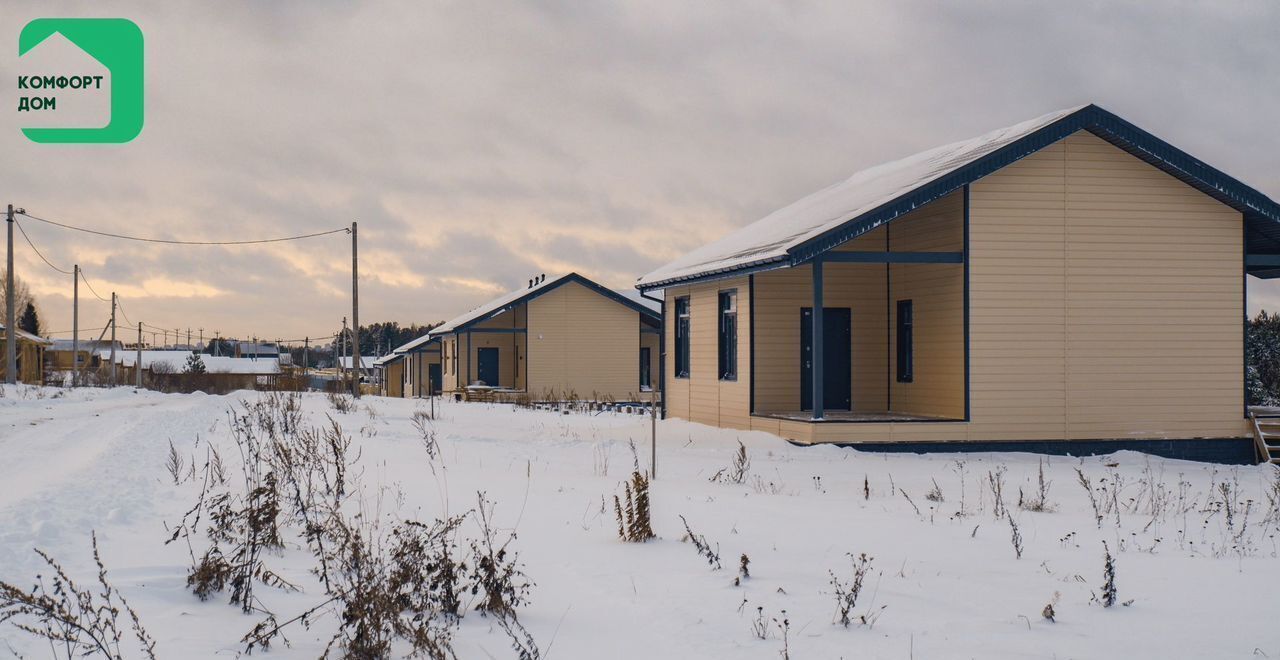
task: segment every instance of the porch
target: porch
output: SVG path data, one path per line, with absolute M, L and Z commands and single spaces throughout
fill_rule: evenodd
M 958 422 L 968 420 L 968 330 L 967 189 L 962 189 L 824 251 L 815 250 L 800 264 L 789 268 L 756 273 L 750 277 L 752 340 L 751 416 L 793 422 L 852 424 Z

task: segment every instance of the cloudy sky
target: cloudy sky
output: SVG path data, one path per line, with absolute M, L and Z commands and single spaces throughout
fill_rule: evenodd
M 245 239 L 319 231 L 360 221 L 362 321 L 439 322 L 541 273 L 575 270 L 620 289 L 660 263 L 867 166 L 1073 105 L 1094 101 L 1275 197 L 1280 197 L 1280 39 L 1280 4 L 1151 2 L 1117 9 L 1100 3 L 966 2 L 419 2 L 117 3 L 104 15 L 100 3 L 8 3 L 0 15 L 0 81 L 15 80 L 17 34 L 29 19 L 44 16 L 122 16 L 137 22 L 146 36 L 147 116 L 142 136 L 123 146 L 58 146 L 29 143 L 17 129 L 26 121 L 6 101 L 0 133 L 0 203 L 12 202 L 34 215 L 108 231 L 194 240 Z M 350 245 L 342 235 L 272 247 L 198 248 L 126 243 L 68 232 L 28 221 L 25 229 L 55 265 L 81 264 L 99 294 L 118 290 L 131 321 L 275 338 L 330 334 L 349 311 Z M 70 328 L 70 282 L 39 262 L 19 237 L 18 271 L 38 296 L 49 330 Z M 1280 307 L 1280 288 L 1251 281 L 1250 307 Z M 82 294 L 82 328 L 104 324 L 108 307 Z

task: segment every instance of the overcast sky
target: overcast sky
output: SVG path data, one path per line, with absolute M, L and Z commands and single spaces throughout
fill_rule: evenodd
M 541 273 L 575 270 L 619 289 L 665 261 L 865 167 L 1073 105 L 1096 102 L 1270 195 L 1280 198 L 1280 4 L 1154 2 L 1124 9 L 1083 2 L 643 2 L 437 2 L 113 3 L 108 15 L 98 3 L 8 3 L 0 17 L 0 82 L 13 87 L 18 33 L 29 19 L 44 16 L 121 16 L 135 21 L 146 35 L 147 117 L 141 137 L 123 146 L 70 146 L 30 144 L 20 133 L 18 112 L 1 107 L 2 197 L 38 216 L 110 231 L 196 240 L 264 237 L 324 230 L 360 221 L 362 321 L 432 322 L 449 318 Z M 272 338 L 330 334 L 349 311 L 350 247 L 344 236 L 256 248 L 184 248 L 134 244 L 75 234 L 27 221 L 27 231 L 55 265 L 80 263 L 100 294 L 117 289 L 131 321 Z M 37 261 L 19 237 L 18 273 L 32 285 L 51 331 L 70 328 L 70 282 Z M 1280 308 L 1280 288 L 1250 281 L 1250 307 Z M 82 329 L 106 322 L 107 306 L 83 294 Z

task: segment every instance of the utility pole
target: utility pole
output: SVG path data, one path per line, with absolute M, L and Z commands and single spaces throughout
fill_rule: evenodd
M 78 329 L 78 293 L 79 271 L 78 263 L 73 268 L 73 350 L 72 354 L 73 358 L 72 371 L 72 387 L 76 387 L 79 375 L 79 352 Z
M 114 290 L 111 295 L 112 308 L 111 311 L 111 321 L 110 382 L 112 387 L 116 386 L 117 382 L 116 351 L 116 343 L 117 325 L 116 320 L 117 296 Z
M 354 220 L 351 224 L 352 252 L 352 302 L 353 306 L 352 319 L 352 345 L 353 365 L 355 369 L 352 385 L 353 396 L 358 399 L 360 395 L 359 387 L 360 371 L 362 366 L 359 340 L 358 291 L 357 224 Z
M 304 379 L 307 375 L 308 368 L 309 346 L 309 336 L 304 339 L 304 348 L 303 357 L 302 372 Z
M 347 381 L 347 376 L 346 367 L 343 363 L 343 358 L 346 357 L 347 319 L 343 316 L 343 324 L 341 333 L 339 334 L 338 345 L 338 365 L 339 369 L 338 373 L 340 378 L 341 389 L 345 388 Z
M 142 386 L 142 322 L 138 321 L 137 342 L 135 364 L 135 386 L 140 390 Z
M 187 327 L 187 331 L 186 338 L 187 336 L 187 341 L 186 343 L 188 348 L 190 349 L 192 345 L 191 342 L 191 329 Z
M 9 384 L 16 384 L 16 344 L 15 299 L 14 248 L 14 206 L 9 203 L 7 211 L 7 259 L 6 282 L 6 318 L 5 322 L 6 336 L 5 381 Z
M 198 346 L 201 346 L 200 351 L 203 351 L 204 349 L 203 328 L 202 327 L 198 329 L 199 333 L 199 342 Z

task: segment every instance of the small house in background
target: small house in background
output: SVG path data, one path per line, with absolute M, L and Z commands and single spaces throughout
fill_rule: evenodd
M 409 397 L 420 397 L 440 394 L 442 390 L 442 375 L 441 342 L 440 337 L 427 334 L 394 349 L 394 353 L 404 355 L 405 361 L 403 395 Z
M 374 368 L 377 375 L 376 380 L 379 385 L 379 394 L 383 396 L 396 397 L 404 397 L 404 381 L 405 355 L 392 352 L 379 358 L 374 362 Z
M 637 400 L 655 384 L 661 321 L 657 305 L 611 290 L 574 272 L 551 279 L 540 276 L 523 288 L 504 294 L 432 330 L 429 336 L 439 340 L 442 361 L 441 376 L 443 392 L 468 395 L 491 391 L 522 393 L 536 400 L 563 398 Z
M 61 372 L 69 372 L 76 368 L 86 371 L 97 369 L 99 362 L 97 356 L 102 351 L 110 352 L 111 340 L 95 340 L 83 339 L 78 342 L 78 354 L 74 353 L 75 341 L 68 339 L 56 339 L 46 349 L 45 356 L 46 366 L 51 370 Z M 122 342 L 116 341 L 117 353 L 125 350 Z
M 215 393 L 272 387 L 281 371 L 280 366 L 276 360 L 195 354 L 188 351 L 160 350 L 142 350 L 141 365 L 144 387 L 165 391 L 179 391 L 200 390 Z M 138 351 L 127 349 L 116 353 L 118 383 L 126 385 L 137 383 Z M 189 374 L 189 363 L 193 354 L 200 359 L 204 368 L 204 374 Z M 98 353 L 103 364 L 110 364 L 110 349 Z
M 667 352 L 664 404 L 672 416 L 716 426 L 767 431 L 804 443 L 849 443 L 880 450 L 999 450 L 1089 454 L 1128 448 L 1176 457 L 1248 462 L 1256 443 L 1244 397 L 1244 319 L 1247 276 L 1280 277 L 1280 206 L 1263 194 L 1096 105 L 1064 110 L 860 172 L 639 278 L 638 289 L 664 292 Z
M 234 357 L 241 358 L 280 360 L 280 351 L 278 346 L 273 343 L 249 342 L 236 342 L 235 347 L 235 353 Z
M 16 341 L 16 380 L 23 383 L 32 384 L 42 384 L 43 376 L 46 349 L 54 343 L 52 341 L 32 334 L 19 329 L 14 334 Z M 7 329 L 4 325 L 0 323 L 0 383 L 7 379 L 7 361 L 2 353 L 8 340 Z
M 368 354 L 367 356 L 361 356 L 359 360 L 359 369 L 362 377 L 367 378 L 371 376 L 375 363 L 379 357 Z M 356 362 L 353 356 L 340 356 L 338 362 L 341 369 L 348 371 L 352 369 Z

